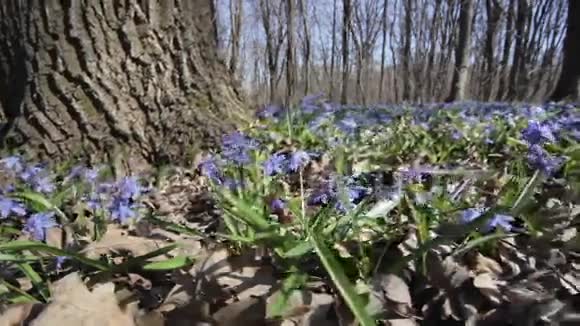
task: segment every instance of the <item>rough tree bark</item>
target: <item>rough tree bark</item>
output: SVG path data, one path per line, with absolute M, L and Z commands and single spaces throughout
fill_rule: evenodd
M 467 85 L 468 67 L 471 43 L 471 35 L 474 11 L 474 0 L 463 0 L 461 3 L 461 7 L 459 33 L 456 50 L 455 51 L 455 67 L 453 77 L 451 93 L 446 100 L 448 102 L 461 100 L 465 100 Z
M 580 1 L 574 0 L 568 0 L 568 9 L 567 28 L 563 47 L 564 57 L 562 71 L 556 87 L 550 98 L 555 101 L 559 101 L 564 99 L 574 101 L 580 101 L 580 64 L 579 60 L 580 56 Z
M 211 0 L 172 1 L 164 0 L 93 1 L 89 0 L 0 0 L 0 100 L 8 122 L 1 135 L 5 146 L 17 146 L 36 158 L 56 160 L 70 158 L 75 152 L 96 161 L 122 153 L 126 165 L 135 168 L 142 163 L 157 163 L 161 160 L 183 161 L 186 153 L 194 147 L 202 149 L 215 146 L 221 134 L 247 116 L 240 95 L 233 85 L 224 62 L 218 59 L 216 26 L 213 20 L 215 9 Z

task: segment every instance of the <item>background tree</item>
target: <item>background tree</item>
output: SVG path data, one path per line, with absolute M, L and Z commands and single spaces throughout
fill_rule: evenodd
M 459 40 L 461 0 L 348 0 L 349 23 L 344 27 L 345 0 L 328 0 L 304 1 L 304 12 L 301 0 L 295 0 L 293 16 L 295 33 L 294 49 L 299 56 L 294 56 L 296 97 L 322 92 L 334 101 L 340 101 L 343 94 L 348 101 L 371 104 L 379 102 L 383 103 L 444 101 L 450 93 L 455 69 L 455 51 Z M 465 92 L 474 100 L 506 101 L 545 101 L 554 88 L 563 64 L 562 48 L 566 27 L 567 1 L 549 0 L 474 0 L 471 36 L 469 42 L 470 54 L 466 63 L 467 78 L 465 82 Z M 246 0 L 241 40 L 241 56 L 248 64 L 238 66 L 240 76 L 251 103 L 262 105 L 268 102 L 277 102 L 286 97 L 286 81 L 277 83 L 286 74 L 287 16 L 285 0 Z M 220 39 L 233 41 L 228 11 L 232 0 L 217 0 L 219 10 L 227 11 L 220 15 Z M 267 4 L 270 15 L 262 15 L 259 4 Z M 342 31 L 347 31 L 348 44 L 343 44 Z M 269 30 L 268 37 L 265 32 L 265 21 Z M 344 60 L 345 50 L 349 58 Z M 341 84 L 347 87 L 343 93 Z
M 567 28 L 564 43 L 564 59 L 562 71 L 556 87 L 551 96 L 552 100 L 558 101 L 566 98 L 577 101 L 580 100 L 580 14 L 580 1 L 568 0 L 568 9 Z
M 344 105 L 347 101 L 348 93 L 348 77 L 350 72 L 349 65 L 349 34 L 351 27 L 351 17 L 352 13 L 351 0 L 343 0 L 343 15 L 342 38 L 342 87 L 340 101 Z
M 20 147 L 33 156 L 52 159 L 67 158 L 76 151 L 94 160 L 122 153 L 127 165 L 136 168 L 138 163 L 158 162 L 167 159 L 182 161 L 193 148 L 207 148 L 215 146 L 221 134 L 245 116 L 240 94 L 232 84 L 226 66 L 217 56 L 217 33 L 214 19 L 215 9 L 212 0 L 172 1 L 67 1 L 63 0 L 31 1 L 6 0 L 0 2 L 0 99 L 7 122 L 0 135 L 7 145 Z
M 464 100 L 466 96 L 469 58 L 470 54 L 472 28 L 472 24 L 474 12 L 474 0 L 462 0 L 461 5 L 460 24 L 459 34 L 455 54 L 455 67 L 453 77 L 451 92 L 446 101 L 451 101 Z

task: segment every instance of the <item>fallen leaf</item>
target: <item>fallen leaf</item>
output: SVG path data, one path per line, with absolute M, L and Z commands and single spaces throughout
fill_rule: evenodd
M 25 325 L 25 322 L 34 318 L 41 312 L 45 305 L 43 304 L 26 303 L 24 304 L 17 304 L 11 305 L 4 310 L 0 312 L 0 325 L 5 326 L 16 326 Z
M 213 317 L 218 326 L 256 325 L 266 325 L 266 301 L 262 298 L 246 298 L 246 299 L 227 305 L 216 312 Z
M 133 316 L 126 310 L 121 310 L 116 299 L 114 291 L 114 285 L 111 283 L 101 284 L 94 287 L 93 291 L 89 291 L 81 279 L 78 273 L 71 273 L 66 276 L 54 284 L 52 290 L 53 298 L 50 304 L 40 313 L 38 317 L 31 322 L 30 326 L 41 326 L 48 325 L 71 326 L 81 325 L 90 326 L 131 326 L 135 325 Z

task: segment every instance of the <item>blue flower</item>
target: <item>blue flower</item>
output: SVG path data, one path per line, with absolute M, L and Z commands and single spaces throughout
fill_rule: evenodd
M 229 161 L 238 165 L 242 165 L 250 163 L 251 159 L 249 153 L 249 151 L 257 148 L 257 143 L 256 141 L 245 136 L 242 132 L 237 131 L 223 137 L 223 144 L 222 148 L 223 156 Z
M 130 199 L 134 199 L 140 195 L 142 191 L 142 188 L 138 181 L 135 177 L 124 177 L 118 182 L 117 187 L 119 192 L 118 194 L 120 198 L 126 200 Z
M 470 208 L 463 211 L 462 210 L 461 217 L 461 222 L 466 224 L 471 222 L 479 217 L 484 213 L 484 209 L 478 208 Z
M 36 178 L 32 180 L 32 184 L 34 191 L 44 193 L 49 193 L 53 192 L 56 188 L 50 177 L 44 177 L 40 178 Z
M 511 231 L 512 227 L 510 223 L 514 221 L 514 219 L 512 216 L 504 214 L 495 214 L 487 223 L 485 227 L 484 226 L 484 231 L 489 231 L 493 229 L 498 227 L 502 228 L 507 231 Z M 465 210 L 461 214 L 461 222 L 466 224 L 473 221 L 481 216 L 485 213 L 485 209 L 479 208 L 470 208 Z
M 27 183 L 32 182 L 33 179 L 37 177 L 40 173 L 44 171 L 43 167 L 36 165 L 38 166 L 34 166 L 28 167 L 21 172 L 19 176 L 22 181 Z
M 56 256 L 56 260 L 55 258 L 56 264 L 56 269 L 58 270 L 62 270 L 63 265 L 66 260 L 68 260 L 68 257 L 66 256 Z
M 554 142 L 555 138 L 553 133 L 549 125 L 543 124 L 535 120 L 530 120 L 527 127 L 522 131 L 522 138 L 530 144 L 540 144 L 546 141 Z
M 352 117 L 345 117 L 344 119 L 340 120 L 337 124 L 338 128 L 345 133 L 351 133 L 355 132 L 358 126 L 358 124 L 356 120 Z
M 301 107 L 303 112 L 308 113 L 308 114 L 313 113 L 319 109 L 319 107 L 317 104 L 318 100 L 324 95 L 322 94 L 314 94 L 312 95 L 308 95 L 304 97 L 301 101 Z
M 457 141 L 458 140 L 462 139 L 464 135 L 463 134 L 460 130 L 454 130 L 451 135 L 451 137 L 452 139 Z
M 19 173 L 24 169 L 21 157 L 17 156 L 10 156 L 0 160 L 0 163 L 7 169 L 15 173 Z
M 135 217 L 136 213 L 133 208 L 127 200 L 115 199 L 109 207 L 110 214 L 112 219 L 117 221 L 123 224 L 127 222 L 131 218 Z
M 215 158 L 211 157 L 199 163 L 199 168 L 202 174 L 203 175 L 208 178 L 213 182 L 219 185 L 223 184 L 222 183 L 222 178 L 221 173 L 218 166 Z
M 270 204 L 270 209 L 275 212 L 283 210 L 286 206 L 285 202 L 279 198 L 275 198 L 277 199 L 272 200 Z
M 310 158 L 309 154 L 301 150 L 298 150 L 292 154 L 290 158 L 289 167 L 290 171 L 295 172 L 304 167 L 310 162 Z
M 26 215 L 26 210 L 24 206 L 22 204 L 11 199 L 3 196 L 0 196 L 0 219 L 4 219 L 9 217 L 12 214 L 19 215 L 17 216 L 22 216 Z
M 87 198 L 85 198 L 88 208 L 94 211 L 96 211 L 102 208 L 103 206 L 101 198 L 96 194 L 92 194 Z
M 514 220 L 513 216 L 502 214 L 496 214 L 489 222 L 488 227 L 489 229 L 494 228 L 500 227 L 509 232 L 512 228 L 511 222 L 515 221 Z
M 541 171 L 547 175 L 551 175 L 560 167 L 563 162 L 562 158 L 555 157 L 550 154 L 546 151 L 539 144 L 534 144 L 529 147 L 529 151 L 527 156 L 528 162 L 532 168 L 536 169 Z
M 286 162 L 286 159 L 284 155 L 277 153 L 271 156 L 263 163 L 264 173 L 268 176 L 272 176 L 279 173 L 282 173 L 284 170 Z
M 54 227 L 58 225 L 54 218 L 54 212 L 43 212 L 34 214 L 29 217 L 23 230 L 28 233 L 32 235 L 33 238 L 39 241 L 45 240 L 46 234 L 46 229 Z
M 94 184 L 99 176 L 100 172 L 100 168 L 96 167 L 95 168 L 85 169 L 83 174 L 85 181 L 87 181 L 89 183 Z

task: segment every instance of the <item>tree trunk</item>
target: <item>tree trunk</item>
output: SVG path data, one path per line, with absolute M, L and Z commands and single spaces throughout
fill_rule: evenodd
M 242 27 L 243 8 L 243 4 L 242 0 L 230 0 L 230 13 L 231 35 L 231 49 L 229 66 L 230 72 L 232 75 L 237 77 L 237 72 L 240 53 L 240 47 Z
M 471 43 L 471 35 L 474 11 L 474 0 L 463 0 L 461 3 L 461 7 L 459 33 L 455 56 L 455 67 L 453 77 L 451 93 L 447 99 L 447 102 L 464 100 L 466 95 L 469 59 Z
M 380 76 L 379 83 L 378 98 L 379 102 L 383 101 L 383 92 L 385 69 L 386 50 L 387 34 L 387 18 L 388 0 L 384 0 L 381 24 L 382 28 L 382 44 L 381 53 Z
M 299 0 L 299 9 L 302 22 L 303 38 L 303 75 L 302 77 L 304 81 L 304 95 L 307 96 L 310 91 L 310 69 L 311 47 L 311 39 L 310 35 L 309 22 L 307 10 L 308 5 L 305 0 Z
M 496 72 L 494 56 L 496 52 L 495 45 L 497 41 L 497 30 L 502 14 L 502 9 L 498 0 L 486 0 L 485 4 L 487 15 L 487 25 L 484 50 L 485 64 L 485 71 L 487 80 L 487 84 L 484 91 L 484 99 L 490 101 L 494 97 L 495 79 L 495 70 Z
M 402 97 L 403 101 L 409 101 L 412 97 L 411 72 L 410 63 L 411 59 L 412 25 L 412 15 L 413 9 L 411 1 L 405 1 L 403 6 L 405 11 L 404 28 L 404 39 L 403 44 L 402 63 L 404 76 L 403 77 L 403 93 Z
M 293 99 L 295 83 L 295 66 L 294 53 L 295 49 L 294 34 L 294 7 L 293 0 L 286 0 L 286 8 L 287 30 L 286 74 L 286 104 L 288 107 Z
M 233 85 L 224 62 L 218 60 L 216 27 L 213 21 L 215 10 L 212 0 L 172 1 L 167 0 L 145 1 L 32 0 L 28 1 L 0 0 L 0 98 L 8 123 L 0 135 L 7 147 L 17 146 L 34 158 L 55 160 L 68 159 L 74 154 L 81 154 L 93 161 L 123 158 L 124 167 L 135 171 L 145 163 L 157 163 L 161 160 L 185 161 L 185 154 L 195 148 L 203 149 L 215 146 L 220 135 L 246 116 L 240 95 Z
M 333 8 L 332 29 L 330 59 L 331 60 L 330 65 L 329 97 L 332 102 L 334 99 L 334 84 L 335 86 L 334 80 L 335 62 L 336 40 L 336 22 L 337 4 L 337 0 L 333 0 Z
M 508 97 L 513 100 L 520 98 L 521 81 L 522 65 L 524 61 L 525 49 L 524 50 L 525 40 L 525 36 L 527 25 L 528 6 L 529 8 L 528 0 L 517 0 L 517 11 L 515 25 L 515 44 L 513 60 L 510 77 L 509 86 L 509 93 Z
M 346 104 L 347 102 L 348 81 L 349 69 L 349 36 L 351 13 L 351 0 L 343 0 L 343 15 L 342 38 L 342 87 L 340 100 L 341 104 Z
M 567 28 L 564 42 L 563 55 L 564 57 L 562 71 L 556 87 L 550 98 L 551 100 L 558 101 L 565 99 L 573 101 L 580 101 L 580 64 L 579 60 L 580 56 L 580 2 L 576 0 L 568 0 L 568 9 Z

